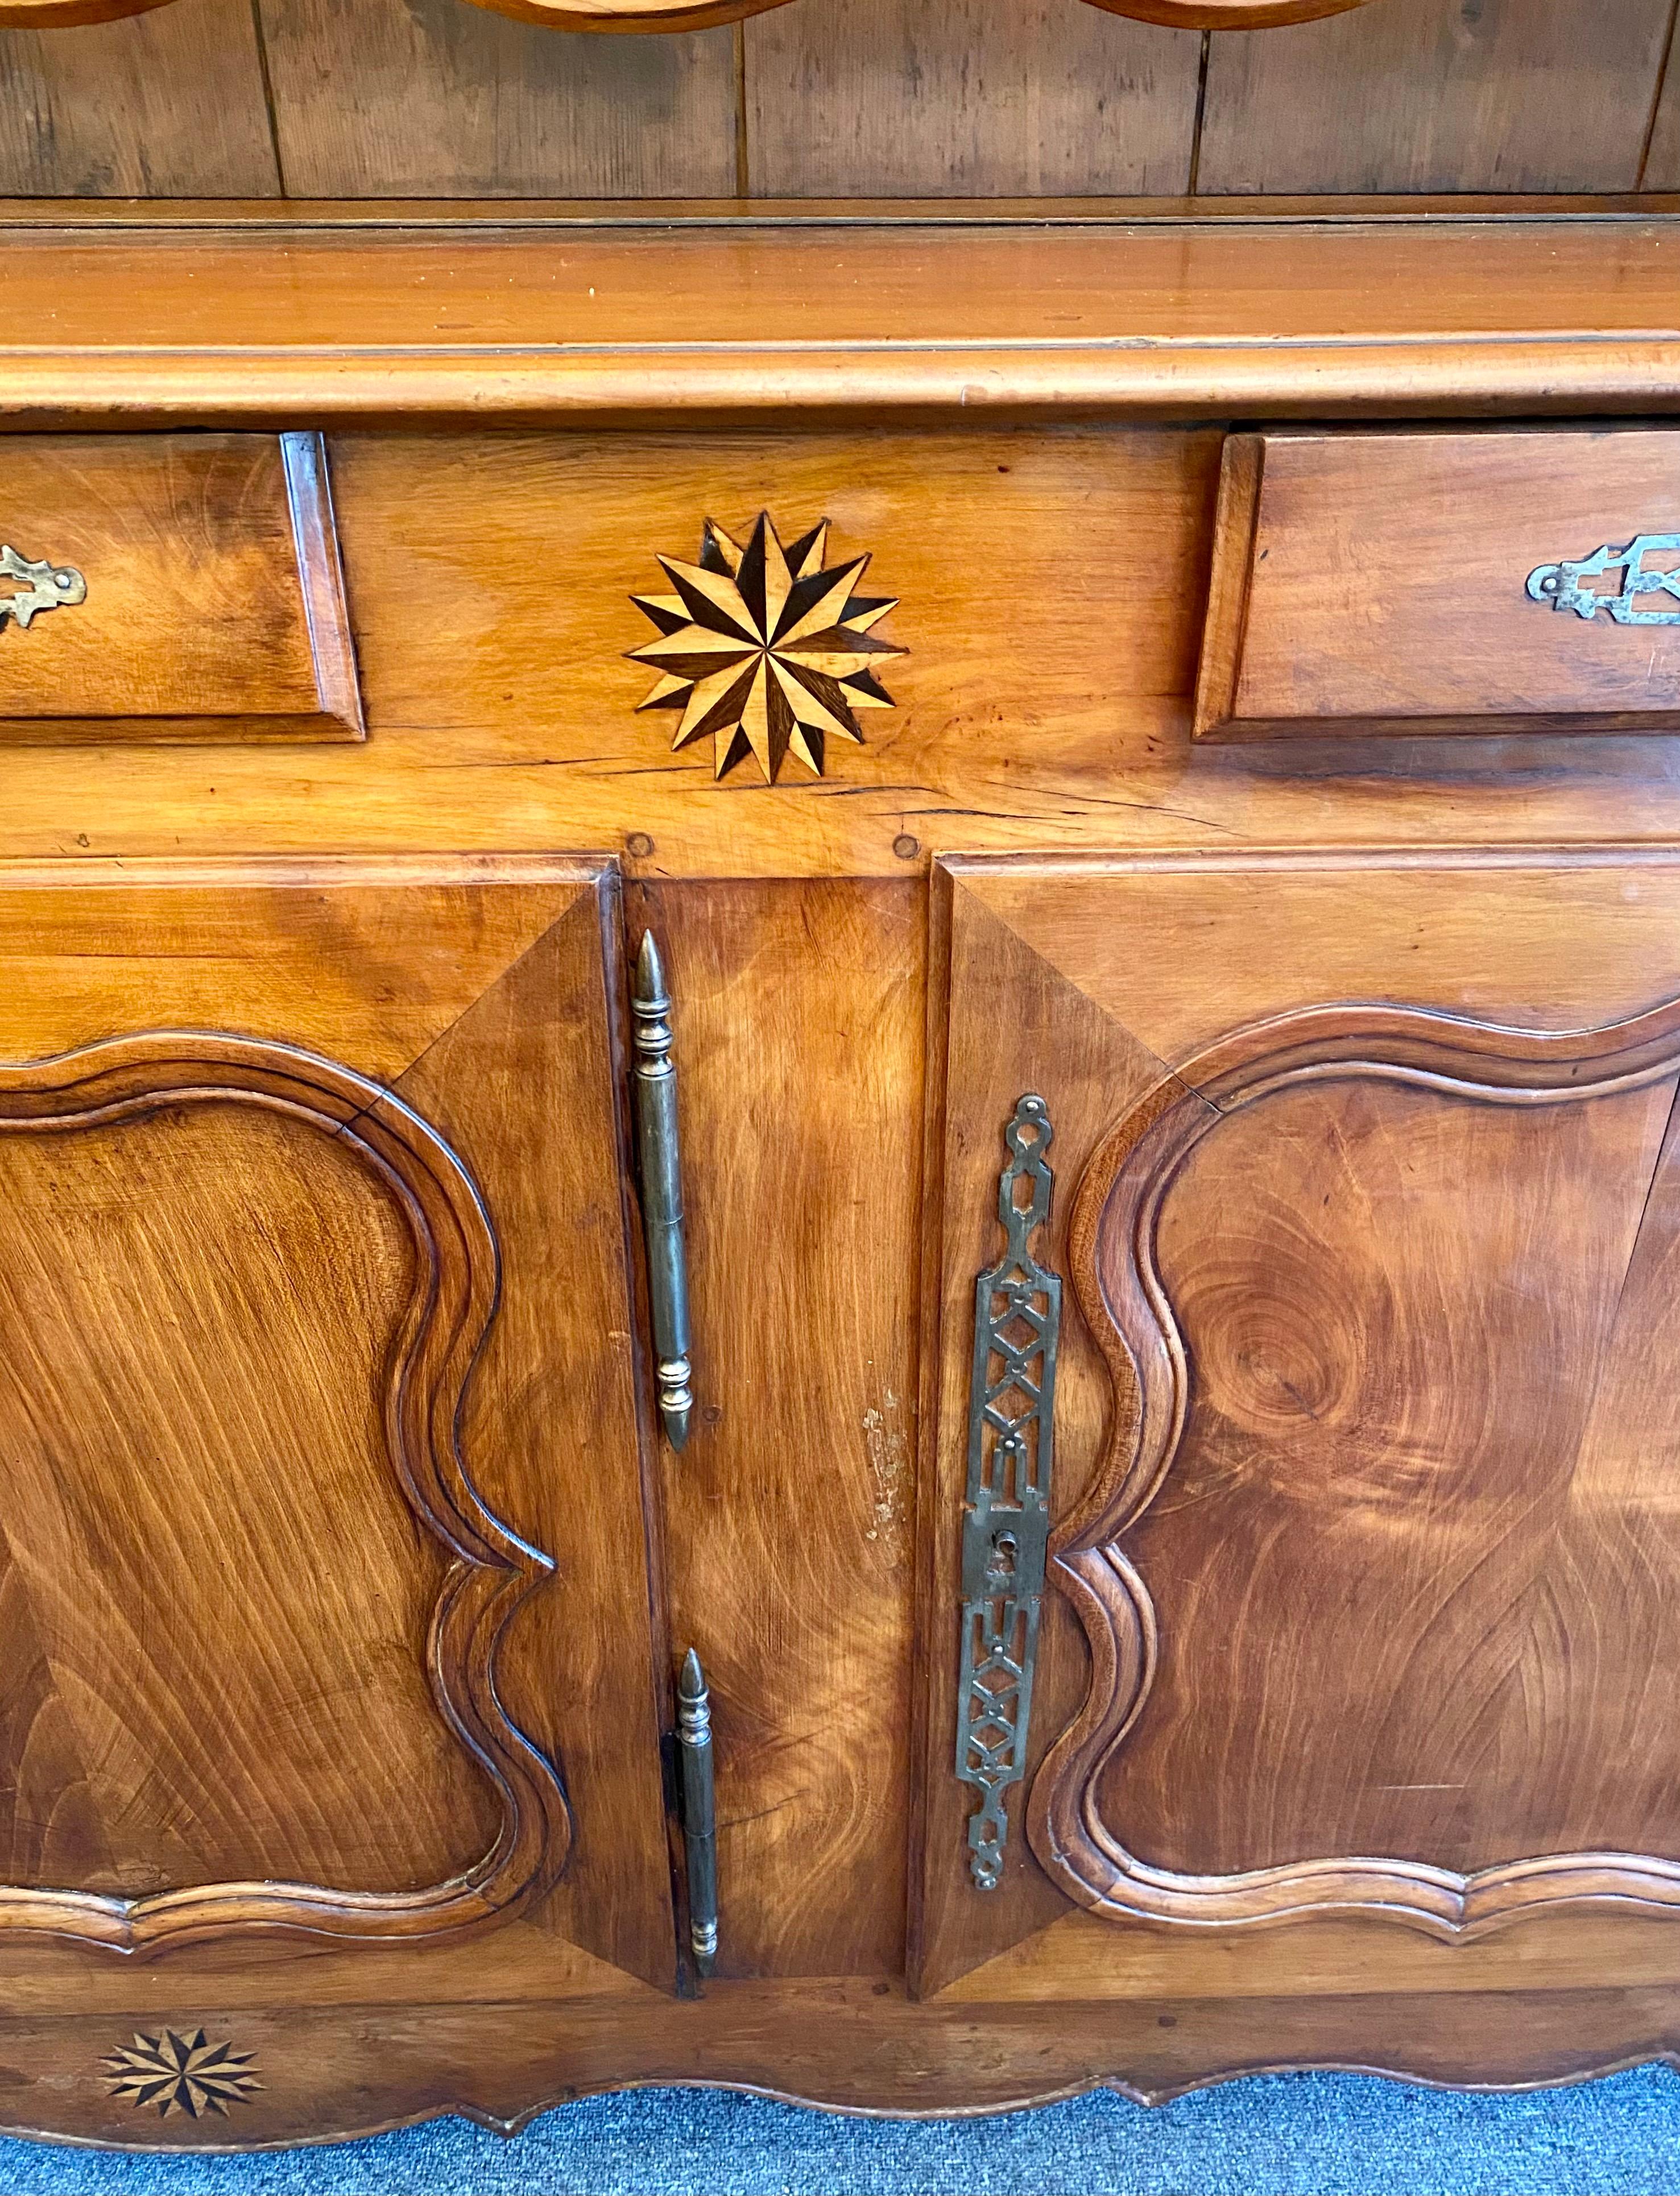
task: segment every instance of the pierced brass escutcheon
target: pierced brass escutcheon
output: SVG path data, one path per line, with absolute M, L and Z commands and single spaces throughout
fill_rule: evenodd
M 9 618 L 19 627 L 26 630 L 34 617 L 43 611 L 80 604 L 87 598 L 87 581 L 77 568 L 26 558 L 9 544 L 0 547 L 0 583 L 9 581 L 21 583 L 9 592 L 0 584 L 0 630 Z
M 1030 1092 L 1021 1096 L 1003 1133 L 1007 1158 L 1000 1175 L 997 1212 L 1007 1239 L 1003 1256 L 977 1278 L 962 1554 L 962 1639 L 955 1745 L 955 1775 L 981 1794 L 967 1830 L 971 1878 L 979 1891 L 996 1890 L 1001 1883 L 1008 1830 L 1007 1791 L 1025 1776 L 1040 1616 L 1048 1563 L 1055 1383 L 1061 1300 L 1061 1279 L 1034 1256 L 1032 1240 L 1048 1224 L 1054 1176 L 1046 1155 L 1054 1136 L 1045 1100 Z
M 1680 533 L 1638 535 L 1622 546 L 1605 545 L 1585 558 L 1538 567 L 1527 576 L 1527 592 L 1534 600 L 1550 603 L 1555 610 L 1573 610 L 1585 621 L 1592 621 L 1601 609 L 1618 625 L 1680 626 Z M 1621 576 L 1617 592 L 1605 592 L 1581 583 L 1618 571 Z M 1666 596 L 1674 607 L 1641 608 L 1640 603 Z M 1647 558 L 1666 558 L 1666 564 L 1647 569 Z

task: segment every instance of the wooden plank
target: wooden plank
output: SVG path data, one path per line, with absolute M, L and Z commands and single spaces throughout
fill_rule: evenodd
M 1385 4 L 1286 29 L 1212 35 L 1198 181 L 1203 193 L 1279 191 L 1626 190 L 1636 187 L 1671 16 L 1671 0 L 1622 0 L 1611 10 L 1591 0 L 1485 0 L 1472 9 L 1458 0 L 1385 0 Z
M 482 197 L 472 199 L 69 199 L 0 198 L 0 231 L 44 229 L 76 236 L 101 232 L 263 231 L 305 237 L 324 232 L 447 232 L 453 239 L 496 230 L 535 237 L 557 228 L 627 234 L 656 228 L 665 238 L 709 228 L 753 237 L 768 229 L 902 230 L 928 227 L 996 229 L 1002 223 L 1030 222 L 1037 235 L 1049 230 L 1232 225 L 1383 224 L 1404 228 L 1481 225 L 1498 215 L 1502 227 L 1540 219 L 1604 228 L 1680 214 L 1680 197 L 1654 189 L 1608 194 L 1414 194 L 1188 196 L 938 197 L 577 199 Z
M 1677 65 L 1675 46 L 1680 43 L 1680 19 L 1677 15 L 1675 36 L 1671 38 L 1661 88 L 1658 97 L 1640 183 L 1641 189 L 1654 194 L 1680 188 L 1680 65 Z
M 1015 194 L 1181 192 L 1189 188 L 1200 53 L 1200 38 L 1046 0 L 1002 10 L 984 0 L 861 0 L 840 9 L 778 9 L 745 25 L 748 171 L 752 191 L 768 195 Z
M 279 193 L 280 180 L 267 110 L 254 22 L 246 0 L 174 0 L 135 18 L 61 32 L 17 29 L 0 32 L 0 190 L 23 195 L 125 195 L 257 198 Z
M 632 889 L 626 910 L 632 945 L 650 923 L 660 942 L 673 996 L 694 1333 L 694 1421 L 684 1453 L 661 1453 L 673 1652 L 697 1648 L 711 1682 L 718 1802 L 722 1974 L 896 1974 L 903 1961 L 911 1641 L 915 1289 L 922 1038 L 921 887 L 835 879 L 800 887 L 770 881 Z
M 295 197 L 540 195 L 661 196 L 727 193 L 734 188 L 736 152 L 734 34 L 729 28 L 668 38 L 569 37 L 454 0 L 359 0 L 353 9 L 326 0 L 261 0 L 286 190 Z

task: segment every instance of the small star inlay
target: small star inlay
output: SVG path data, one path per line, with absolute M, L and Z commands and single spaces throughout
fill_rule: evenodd
M 160 2118 L 176 2110 L 194 2119 L 205 2111 L 225 2118 L 227 2105 L 242 2101 L 262 2085 L 250 2071 L 255 2053 L 236 2054 L 228 2041 L 211 2046 L 202 2028 L 186 2037 L 167 2027 L 153 2037 L 136 2032 L 132 2046 L 117 2049 L 102 2062 L 112 2095 L 140 2108 L 155 2106 Z
M 715 777 L 720 778 L 750 752 L 773 783 L 788 753 L 821 777 L 831 738 L 863 743 L 857 712 L 894 706 L 875 675 L 875 663 L 907 651 L 875 636 L 872 629 L 896 604 L 895 598 L 865 598 L 852 592 L 869 558 L 824 569 L 828 524 L 824 521 L 785 549 L 767 513 L 760 513 L 744 548 L 713 520 L 707 520 L 699 563 L 658 558 L 676 592 L 632 598 L 659 629 L 659 639 L 630 653 L 660 675 L 639 708 L 681 711 L 673 749 L 711 737 Z

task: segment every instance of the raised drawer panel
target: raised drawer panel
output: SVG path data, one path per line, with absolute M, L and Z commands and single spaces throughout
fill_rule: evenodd
M 11 437 L 0 505 L 0 742 L 359 740 L 363 727 L 322 443 L 315 433 Z
M 1286 432 L 1231 436 L 1225 444 L 1209 608 L 1197 693 L 1195 736 L 1217 741 L 1356 734 L 1658 732 L 1680 728 L 1680 433 L 1659 430 Z

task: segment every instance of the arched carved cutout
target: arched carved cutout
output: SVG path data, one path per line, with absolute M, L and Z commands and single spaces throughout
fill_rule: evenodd
M 1123 1790 L 1124 1752 L 1163 1671 L 1163 1639 L 1148 1586 L 1123 1546 L 1171 1478 L 1192 1413 L 1193 1364 L 1157 1256 L 1163 1212 L 1193 1153 L 1258 1105 L 1318 1089 L 1345 1094 L 1351 1085 L 1427 1095 L 1431 1104 L 1535 1111 L 1651 1093 L 1660 1124 L 1669 1117 L 1666 1086 L 1680 1070 L 1680 1000 L 1616 1025 L 1557 1034 L 1482 1025 L 1408 1008 L 1341 1005 L 1294 1013 L 1234 1033 L 1163 1081 L 1104 1138 L 1081 1184 L 1069 1238 L 1072 1276 L 1082 1309 L 1107 1362 L 1117 1402 L 1108 1453 L 1082 1506 L 1057 1531 L 1053 1575 L 1073 1603 L 1091 1649 L 1092 1674 L 1085 1707 L 1048 1754 L 1030 1795 L 1029 1834 L 1040 1861 L 1068 1895 L 1098 1912 L 1198 1925 L 1261 1923 L 1349 1912 L 1394 1920 L 1447 1939 L 1480 1935 L 1534 1910 L 1591 1901 L 1659 1909 L 1680 1906 L 1680 1860 L 1602 1848 L 1546 1852 L 1462 1872 L 1422 1858 L 1354 1852 L 1215 1874 L 1155 1865 L 1129 1849 L 1105 1819 L 1100 1787 L 1110 1771 Z
M 41 30 L 95 25 L 125 19 L 168 3 L 166 0 L 0 0 L 0 28 Z
M 788 0 L 473 0 L 511 18 L 553 28 L 587 32 L 642 33 L 681 32 L 731 23 L 783 4 Z M 1366 0 L 1088 0 L 1106 11 L 1171 26 L 1199 29 L 1252 29 L 1308 21 L 1365 4 Z M 168 0 L 0 0 L 0 27 L 58 27 L 106 22 L 147 12 Z
M 425 1655 L 432 1697 L 445 1724 L 493 1789 L 501 1819 L 492 1847 L 461 1874 L 415 1890 L 361 1891 L 280 1881 L 208 1882 L 135 1898 L 0 1884 L 0 1931 L 44 1932 L 132 1953 L 229 1932 L 281 1927 L 352 1939 L 418 1940 L 502 1914 L 553 1877 L 563 1862 L 572 1837 L 569 1806 L 554 1768 L 507 1717 L 494 1685 L 497 1645 L 516 1608 L 554 1566 L 489 1511 L 468 1477 L 457 1442 L 463 1398 L 499 1300 L 499 1252 L 490 1222 L 465 1168 L 438 1133 L 390 1091 L 338 1064 L 288 1046 L 211 1032 L 157 1032 L 102 1043 L 39 1063 L 0 1066 L 0 1138 L 46 1132 L 95 1133 L 167 1111 L 228 1104 L 260 1109 L 326 1136 L 370 1174 L 401 1216 L 413 1249 L 412 1293 L 387 1348 L 382 1423 L 387 1458 L 411 1511 L 451 1558 L 431 1617 Z
M 1348 11 L 1368 0 L 1089 0 L 1089 3 L 1111 13 L 1173 27 L 1201 30 L 1250 30 L 1302 23 Z

